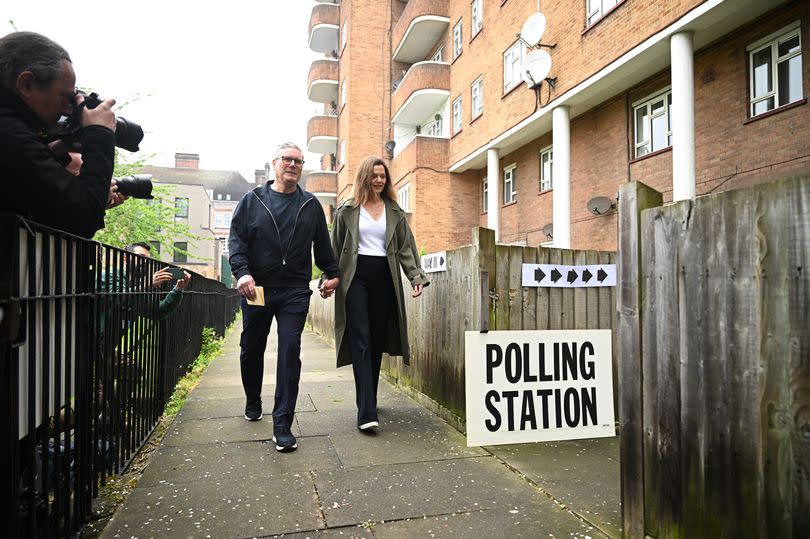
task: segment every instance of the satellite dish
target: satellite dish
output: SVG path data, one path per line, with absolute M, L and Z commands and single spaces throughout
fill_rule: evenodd
M 520 34 L 521 38 L 527 42 L 529 46 L 534 46 L 539 43 L 545 32 L 547 23 L 546 18 L 543 14 L 538 12 L 531 15 L 523 25 Z
M 597 215 L 601 215 L 605 213 L 611 209 L 615 208 L 615 204 L 610 198 L 603 196 L 599 196 L 591 199 L 587 202 L 587 208 L 593 213 Z
M 529 86 L 533 87 L 543 82 L 549 75 L 552 65 L 552 59 L 549 53 L 542 49 L 536 49 L 528 52 L 525 59 L 525 75 L 524 79 Z
M 552 239 L 553 237 L 553 223 L 548 223 L 542 227 L 542 232 L 547 238 Z

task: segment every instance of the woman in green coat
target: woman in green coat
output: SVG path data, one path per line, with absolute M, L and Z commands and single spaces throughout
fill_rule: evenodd
M 341 277 L 335 300 L 335 327 L 337 366 L 353 365 L 358 412 L 356 425 L 363 431 L 372 431 L 380 427 L 377 412 L 377 391 L 382 353 L 402 356 L 405 364 L 409 364 L 409 352 L 401 268 L 413 288 L 412 295 L 415 299 L 429 283 L 421 267 L 419 253 L 404 212 L 396 202 L 389 170 L 381 158 L 371 156 L 360 165 L 355 179 L 353 196 L 338 208 L 333 222 L 332 243 L 339 265 Z

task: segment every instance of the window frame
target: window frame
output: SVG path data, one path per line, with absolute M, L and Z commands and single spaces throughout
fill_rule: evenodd
M 672 144 L 672 117 L 670 111 L 672 107 L 672 91 L 671 86 L 668 86 L 632 104 L 632 118 L 634 150 L 633 155 L 633 159 L 637 159 L 656 152 L 671 148 Z M 653 120 L 665 114 L 667 121 L 667 130 L 666 132 L 667 142 L 664 146 L 654 149 L 653 130 Z M 647 112 L 646 117 L 647 124 L 645 127 L 649 133 L 649 139 L 639 141 L 637 114 L 642 107 L 646 107 Z M 663 99 L 663 108 L 661 113 L 652 114 L 652 105 Z M 649 148 L 643 154 L 639 154 L 639 148 L 646 145 Z
M 347 98 L 347 86 L 346 77 L 344 77 L 341 83 L 340 94 L 340 110 L 342 111 L 346 104 Z
M 189 219 L 190 202 L 189 197 L 179 197 L 175 196 L 175 208 L 174 217 L 177 219 Z M 185 210 L 184 214 L 179 212 L 180 208 L 183 205 L 178 203 L 184 200 L 185 202 Z
M 188 263 L 188 255 L 178 253 L 177 249 L 180 249 L 188 253 L 188 242 L 173 242 L 172 258 L 172 262 L 178 264 L 183 264 Z M 177 247 L 182 244 L 185 247 Z
M 347 44 L 348 39 L 347 35 L 348 31 L 348 20 L 344 20 L 341 29 L 341 53 L 344 51 Z
M 503 54 L 503 94 L 505 95 L 525 81 L 522 75 L 523 65 L 525 61 L 525 46 L 521 40 L 516 40 Z M 513 52 L 516 47 L 519 53 L 516 59 L 519 63 L 520 66 L 518 72 L 520 75 L 517 80 L 511 81 L 511 79 L 507 85 L 507 59 Z M 515 61 L 513 60 L 509 65 L 510 67 L 514 66 Z M 513 74 L 510 70 L 509 75 Z
M 471 5 L 471 41 L 483 28 L 483 0 L 472 0 Z
M 516 175 L 517 163 L 513 163 L 503 168 L 503 206 L 514 203 L 517 201 Z M 507 183 L 509 186 L 509 191 L 507 191 Z M 509 194 L 509 198 L 507 201 L 507 192 Z M 507 181 L 507 174 L 509 178 Z
M 459 18 L 458 22 L 453 26 L 453 60 L 457 59 L 461 55 L 463 51 L 463 18 Z
M 230 229 L 233 213 L 228 211 L 214 211 L 214 228 L 221 229 Z
M 625 0 L 586 0 L 586 27 L 590 27 L 602 19 L 618 5 Z M 612 2 L 614 3 L 607 8 L 604 7 L 605 2 Z M 592 5 L 596 3 L 599 4 L 597 8 Z
M 397 202 L 400 207 L 404 212 L 408 213 L 412 213 L 410 202 L 410 182 L 406 182 L 406 183 L 397 189 Z
M 338 157 L 339 159 L 339 163 L 341 166 L 345 164 L 346 146 L 346 140 L 344 137 L 340 142 L 339 149 L 339 153 Z
M 539 156 L 539 179 L 538 188 L 541 193 L 553 190 L 553 145 L 540 149 Z M 550 177 L 546 180 L 544 173 L 543 159 L 545 155 L 548 155 L 548 167 Z
M 444 46 L 442 45 L 434 52 L 435 53 L 431 56 L 430 61 L 437 62 L 442 62 L 443 60 L 443 52 Z
M 484 107 L 483 106 L 483 75 L 481 75 L 470 85 L 471 97 L 471 121 L 475 120 L 483 114 Z M 478 103 L 478 110 L 476 110 L 476 89 L 477 87 Z
M 796 21 L 746 47 L 748 66 L 748 110 L 749 118 L 754 118 L 804 99 L 804 82 L 801 26 L 800 21 Z M 799 57 L 799 79 L 800 91 L 797 99 L 780 104 L 780 96 L 779 65 L 791 61 L 794 57 Z M 769 73 L 771 80 L 771 90 L 759 96 L 754 97 L 756 89 L 755 84 L 754 55 L 770 48 L 769 67 Z M 798 49 L 779 58 L 778 53 L 779 45 L 794 38 L 798 38 Z M 773 99 L 773 106 L 760 112 L 756 112 L 756 105 Z
M 459 95 L 452 103 L 453 119 L 453 135 L 454 135 L 462 131 L 463 125 L 463 96 Z M 456 114 L 456 104 L 458 104 L 458 114 Z

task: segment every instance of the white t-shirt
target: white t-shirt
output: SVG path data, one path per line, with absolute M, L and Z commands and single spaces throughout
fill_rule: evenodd
M 375 221 L 366 209 L 362 205 L 360 209 L 359 226 L 359 243 L 358 254 L 370 256 L 386 256 L 385 246 L 386 224 L 386 214 L 385 209 L 381 214 L 379 220 Z

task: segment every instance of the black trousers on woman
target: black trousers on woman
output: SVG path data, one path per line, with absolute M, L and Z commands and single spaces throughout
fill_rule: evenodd
M 371 421 L 378 421 L 377 410 L 377 390 L 387 323 L 394 316 L 393 307 L 395 303 L 393 282 L 386 257 L 358 255 L 356 272 L 347 294 L 347 328 L 351 351 L 358 411 L 358 426 Z

